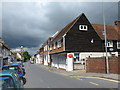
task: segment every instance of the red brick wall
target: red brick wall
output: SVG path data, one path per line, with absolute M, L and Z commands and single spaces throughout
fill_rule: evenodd
M 102 73 L 106 73 L 106 62 L 105 57 L 100 57 L 102 58 L 88 58 L 86 61 L 86 72 L 93 72 Z M 118 57 L 109 57 L 109 72 L 112 73 L 120 73 L 120 65 L 118 65 L 120 62 L 120 60 L 118 60 Z M 119 70 L 119 71 L 118 72 L 118 70 Z

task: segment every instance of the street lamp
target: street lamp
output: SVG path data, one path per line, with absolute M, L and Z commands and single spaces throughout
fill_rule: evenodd
M 107 43 L 106 30 L 105 22 L 104 9 L 104 4 L 103 7 L 103 17 L 104 29 L 104 33 L 105 45 L 106 58 L 106 72 L 108 75 L 109 71 L 109 64 L 108 60 L 107 47 Z
M 0 59 L 0 65 L 2 69 L 3 61 L 3 53 L 2 49 L 3 45 L 2 42 L 2 38 L 0 36 L 0 54 L 1 52 Z

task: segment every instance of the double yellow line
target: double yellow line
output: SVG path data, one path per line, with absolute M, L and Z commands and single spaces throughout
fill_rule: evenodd
M 109 79 L 105 78 L 96 77 L 84 76 L 70 76 L 70 77 L 74 77 L 75 78 L 76 77 L 77 79 L 80 78 L 91 78 L 96 79 L 100 79 L 113 82 L 118 83 L 120 83 L 120 81 L 116 80 Z

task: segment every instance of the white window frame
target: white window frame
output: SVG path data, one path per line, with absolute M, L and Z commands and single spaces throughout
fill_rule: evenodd
M 52 50 L 52 44 L 50 44 L 50 50 Z
M 79 30 L 87 31 L 88 30 L 88 26 L 86 25 L 79 25 Z M 81 28 L 82 27 L 84 28 Z
M 113 41 L 112 40 L 108 40 L 107 43 L 107 47 L 113 47 Z
M 54 42 L 54 49 L 56 49 L 56 42 Z
M 58 40 L 57 45 L 58 49 L 59 48 L 63 45 L 61 45 L 61 40 Z
M 117 41 L 117 49 L 120 49 L 119 45 L 120 47 L 120 41 Z

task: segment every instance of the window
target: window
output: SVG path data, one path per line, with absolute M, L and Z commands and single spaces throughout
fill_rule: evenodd
M 54 42 L 54 49 L 56 49 L 56 42 Z
M 88 29 L 87 25 L 79 25 L 79 30 L 82 30 L 87 31 Z
M 107 41 L 107 47 L 113 47 L 113 41 Z
M 47 45 L 44 46 L 44 51 L 47 51 Z
M 61 44 L 61 40 L 59 40 L 58 43 L 58 47 L 59 49 L 62 45 Z
M 50 46 L 50 50 L 52 50 L 52 43 Z
M 117 49 L 120 49 L 120 41 L 118 41 L 117 44 Z

